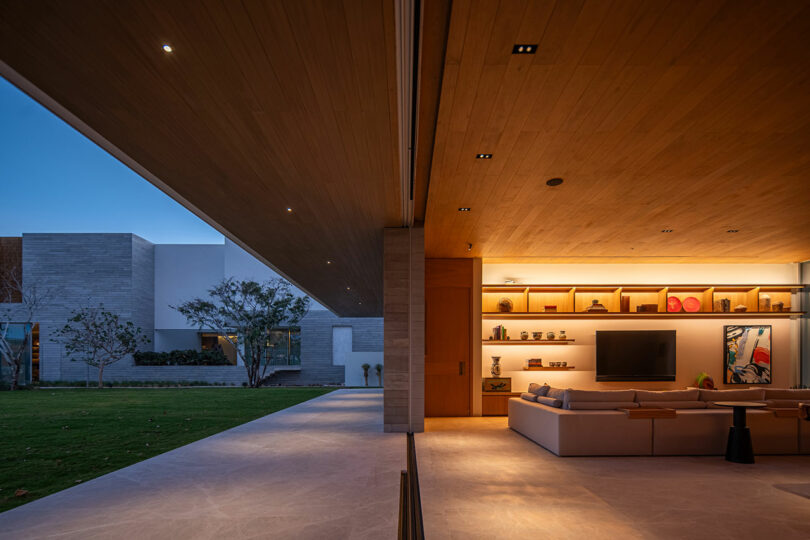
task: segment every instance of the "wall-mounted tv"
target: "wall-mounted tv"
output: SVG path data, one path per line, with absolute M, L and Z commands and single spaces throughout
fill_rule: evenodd
M 596 331 L 596 381 L 674 381 L 676 376 L 676 330 L 653 330 L 649 331 Z

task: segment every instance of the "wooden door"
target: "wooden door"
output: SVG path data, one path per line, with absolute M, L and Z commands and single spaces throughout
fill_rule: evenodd
M 446 416 L 470 416 L 470 381 L 471 354 L 470 347 L 471 329 L 470 325 L 471 301 L 470 287 L 442 287 L 426 287 L 425 308 L 426 312 L 425 383 L 425 416 L 431 417 Z

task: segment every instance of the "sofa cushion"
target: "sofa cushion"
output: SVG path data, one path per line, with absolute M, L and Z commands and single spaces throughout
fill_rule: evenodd
M 537 396 L 533 393 L 525 392 L 526 393 L 521 393 L 520 397 L 525 400 L 530 401 L 535 401 Z
M 714 402 L 723 401 L 763 401 L 765 390 L 760 388 L 758 389 L 725 390 L 700 390 L 700 400 L 709 402 L 712 407 Z
M 801 400 L 810 401 L 810 389 L 789 389 L 767 388 L 764 391 L 766 400 L 770 400 L 774 399 L 779 400 Z
M 699 389 L 688 389 L 686 390 L 652 391 L 642 390 L 635 390 L 636 394 L 635 401 L 640 402 L 665 401 L 667 402 L 682 401 L 695 401 L 699 400 Z
M 633 402 L 635 397 L 635 390 L 608 390 L 604 391 L 578 390 L 569 389 L 565 391 L 563 402 L 564 401 L 565 408 L 570 409 L 568 403 L 581 402 Z
M 536 396 L 536 401 L 537 403 L 545 405 L 556 408 L 562 408 L 562 400 L 549 397 L 545 396 Z
M 564 401 L 565 394 L 566 390 L 550 387 L 547 392 L 546 396 L 554 399 L 559 399 L 560 401 Z
M 538 396 L 546 396 L 550 387 L 550 386 L 546 384 L 542 385 L 535 383 L 530 383 L 528 390 L 528 392 Z
M 635 408 L 639 407 L 639 403 L 631 401 L 575 401 L 565 403 L 565 408 L 571 410 L 605 410 L 623 408 Z
M 674 409 L 702 409 L 706 408 L 706 402 L 698 400 L 685 400 L 681 401 L 638 401 L 640 407 L 654 408 L 656 407 Z

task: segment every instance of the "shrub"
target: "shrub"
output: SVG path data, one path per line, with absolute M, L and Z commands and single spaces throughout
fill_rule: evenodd
M 232 365 L 226 357 L 221 351 L 205 350 L 201 351 L 189 350 L 176 350 L 168 352 L 138 352 L 133 355 L 135 365 L 144 366 L 207 366 Z

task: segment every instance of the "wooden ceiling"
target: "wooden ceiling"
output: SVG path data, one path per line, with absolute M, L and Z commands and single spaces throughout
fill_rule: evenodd
M 168 2 L 161 0 L 76 0 L 72 1 L 4 0 L 0 5 L 0 57 L 5 75 L 112 153 L 260 257 L 340 315 L 365 316 L 382 314 L 382 228 L 402 225 L 397 149 L 397 89 L 394 3 L 389 1 L 273 0 Z M 163 43 L 174 48 L 170 55 L 162 50 Z
M 433 0 L 424 3 L 416 134 L 414 216 L 425 225 L 428 257 L 482 257 L 491 261 L 785 262 L 810 259 L 810 1 L 552 0 Z M 398 149 L 396 16 L 394 0 L 275 0 L 168 2 L 160 0 L 0 1 L 0 72 L 91 138 L 342 316 L 374 316 L 382 313 L 382 228 L 403 224 Z M 510 55 L 515 43 L 539 44 L 535 55 Z M 565 178 L 561 187 L 545 186 L 551 177 Z M 476 153 L 493 153 L 492 160 L 474 160 Z
M 482 257 L 491 261 L 622 262 L 790 262 L 810 259 L 810 3 L 803 1 L 588 0 L 474 2 L 455 0 L 452 8 L 426 216 L 426 252 L 428 257 Z M 540 44 L 535 55 L 510 55 L 514 43 Z M 546 179 L 563 177 L 562 186 L 547 187 Z M 476 153 L 493 153 L 492 160 L 474 160 Z

